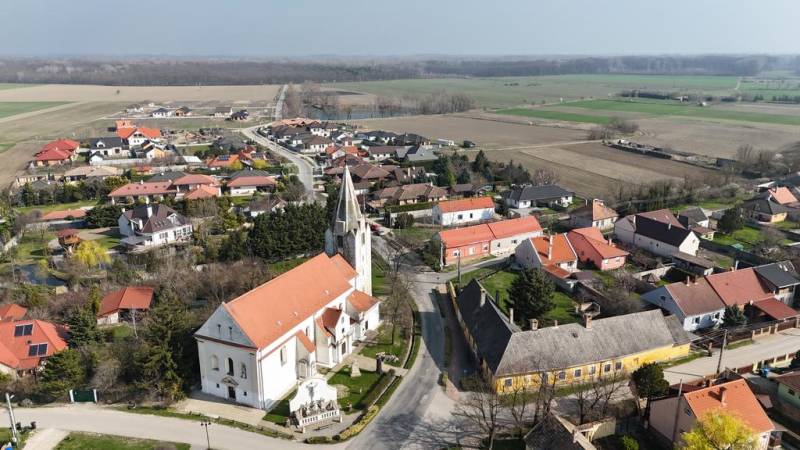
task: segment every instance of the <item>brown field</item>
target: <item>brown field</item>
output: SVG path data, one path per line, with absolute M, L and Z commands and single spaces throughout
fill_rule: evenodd
M 496 148 L 514 146 L 524 146 L 581 140 L 585 137 L 585 132 L 561 128 L 528 125 L 477 119 L 458 116 L 411 116 L 395 118 L 362 120 L 356 123 L 368 129 L 379 129 L 396 132 L 411 132 L 420 134 L 434 140 L 439 138 L 448 139 L 460 142 L 466 139 L 474 141 L 480 148 Z
M 735 158 L 738 146 L 749 144 L 760 150 L 777 150 L 790 143 L 800 141 L 800 136 L 796 127 L 784 125 L 722 122 L 673 117 L 638 120 L 641 135 L 631 139 L 640 142 L 713 157 Z
M 88 136 L 114 124 L 110 120 L 99 123 L 94 123 L 111 113 L 120 109 L 121 104 L 96 102 L 78 103 L 50 109 L 8 117 L 0 123 L 0 139 L 4 142 L 17 142 L 34 139 L 47 139 L 59 137 Z
M 40 85 L 28 87 L 0 90 L 0 101 L 69 101 L 82 102 L 86 101 L 99 102 L 141 102 L 147 100 L 159 102 L 174 101 L 216 101 L 235 102 L 268 101 L 273 100 L 278 94 L 281 85 L 232 86 L 109 86 L 86 85 Z
M 0 154 L 0 188 L 4 188 L 15 181 L 17 175 L 26 169 L 32 155 L 39 150 L 45 141 L 39 141 L 35 142 L 27 142 L 17 144 Z

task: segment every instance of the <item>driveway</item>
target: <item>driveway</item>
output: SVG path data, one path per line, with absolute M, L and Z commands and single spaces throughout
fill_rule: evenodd
M 206 448 L 206 435 L 199 422 L 175 418 L 124 412 L 89 404 L 34 408 L 16 408 L 15 414 L 18 421 L 26 424 L 36 420 L 38 428 L 98 433 L 137 438 L 186 443 L 198 448 Z M 269 437 L 235 428 L 212 423 L 209 428 L 211 446 L 216 449 L 234 450 L 251 449 L 295 449 L 316 447 L 298 442 Z M 325 448 L 345 448 L 344 444 L 326 446 Z
M 722 368 L 737 368 L 742 367 L 775 357 L 780 357 L 800 350 L 800 329 L 793 328 L 768 336 L 758 339 L 752 344 L 723 352 L 722 363 Z M 716 372 L 719 356 L 718 348 L 711 357 L 705 357 L 696 359 L 687 363 L 671 367 L 663 371 L 666 378 L 672 385 L 682 380 L 685 382 L 700 378 L 707 375 L 711 375 Z

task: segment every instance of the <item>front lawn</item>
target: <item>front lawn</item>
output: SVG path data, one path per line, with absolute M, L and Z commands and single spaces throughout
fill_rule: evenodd
M 373 296 L 385 296 L 389 294 L 389 283 L 387 279 L 387 274 L 389 270 L 388 264 L 386 262 L 381 256 L 374 252 L 372 253 L 372 286 Z
M 122 437 L 106 435 L 82 433 L 72 432 L 56 446 L 56 450 L 153 450 L 159 448 L 174 448 L 180 450 L 189 450 L 190 445 L 182 443 L 168 443 L 151 440 Z
M 264 416 L 263 420 L 282 426 L 286 426 L 286 421 L 290 414 L 289 405 L 289 400 L 295 396 L 297 391 L 293 391 L 281 400 Z
M 373 359 L 377 354 L 382 352 L 396 356 L 401 362 L 405 355 L 408 339 L 404 339 L 402 335 L 402 328 L 399 326 L 395 327 L 394 333 L 395 335 L 394 344 L 392 344 L 392 324 L 384 322 L 378 330 L 378 334 L 375 339 L 376 343 L 368 343 L 361 352 L 362 355 Z
M 412 226 L 412 227 L 400 229 L 393 229 L 392 232 L 396 238 L 407 246 L 414 248 L 420 246 L 431 239 L 440 231 L 438 228 L 420 227 Z
M 337 400 L 342 411 L 347 411 L 347 407 L 351 404 L 354 410 L 361 410 L 365 409 L 367 405 L 363 404 L 363 400 L 375 385 L 381 376 L 375 372 L 371 372 L 361 369 L 361 376 L 355 378 L 351 378 L 350 373 L 350 367 L 346 366 L 336 373 L 327 381 L 330 386 L 343 385 L 349 389 L 349 394 Z
M 83 207 L 96 206 L 99 202 L 96 200 L 84 200 L 80 201 L 67 203 L 58 203 L 52 204 L 21 207 L 13 208 L 20 213 L 25 213 L 38 210 L 44 214 L 49 212 L 73 209 L 78 209 Z

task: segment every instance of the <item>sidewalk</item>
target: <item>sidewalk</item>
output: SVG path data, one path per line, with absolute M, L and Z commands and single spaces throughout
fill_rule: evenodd
M 26 442 L 24 448 L 26 450 L 50 450 L 56 448 L 61 441 L 66 438 L 69 432 L 53 428 L 37 429 Z

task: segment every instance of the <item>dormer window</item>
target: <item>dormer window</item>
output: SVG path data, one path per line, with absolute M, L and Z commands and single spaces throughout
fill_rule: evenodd
M 40 356 L 45 356 L 47 352 L 47 346 L 46 342 L 41 344 L 33 344 L 29 346 L 28 357 Z
M 30 336 L 32 333 L 33 324 L 25 324 L 23 325 L 16 325 L 15 328 L 14 335 L 15 337 L 26 336 Z

